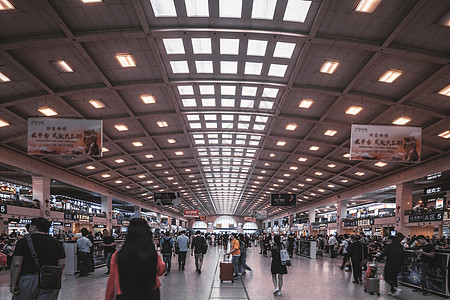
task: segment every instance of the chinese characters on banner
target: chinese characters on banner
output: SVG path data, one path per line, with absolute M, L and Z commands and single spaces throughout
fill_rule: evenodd
M 103 135 L 102 120 L 88 120 L 78 119 L 56 118 L 28 118 L 28 154 L 37 155 L 46 155 L 50 154 L 63 155 L 78 155 L 101 156 Z
M 199 210 L 191 210 L 185 209 L 184 212 L 184 217 L 199 217 Z
M 382 125 L 363 125 L 353 124 L 351 130 L 350 160 L 372 160 L 393 161 L 415 163 L 419 163 L 421 155 L 421 141 L 422 129 L 418 127 L 388 126 Z

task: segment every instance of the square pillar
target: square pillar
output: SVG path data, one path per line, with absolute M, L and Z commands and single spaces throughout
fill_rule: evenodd
M 134 206 L 134 218 L 141 218 L 141 207 L 137 206 Z
M 106 218 L 106 227 L 112 234 L 112 197 L 110 196 L 106 196 L 102 195 L 101 198 L 102 211 L 105 212 Z
M 410 229 L 406 225 L 404 220 L 405 212 L 412 209 L 413 185 L 412 181 L 407 183 L 403 183 L 396 186 L 396 200 L 395 219 L 396 223 L 395 224 L 395 230 L 402 233 L 403 235 L 408 236 L 410 233 Z
M 33 200 L 37 200 L 39 202 L 40 214 L 38 214 L 42 217 L 49 218 L 51 213 L 50 210 L 50 195 L 51 197 L 50 188 L 50 178 L 45 177 L 41 176 L 32 176 L 32 186 Z
M 315 222 L 316 212 L 314 208 L 312 209 L 310 209 L 308 213 L 309 217 L 309 235 L 312 235 L 312 223 L 314 223 Z
M 348 200 L 337 201 L 337 235 L 343 234 L 344 227 L 343 222 L 343 221 L 347 216 L 347 208 Z

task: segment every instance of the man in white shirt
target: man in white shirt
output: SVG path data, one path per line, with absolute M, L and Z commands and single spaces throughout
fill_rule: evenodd
M 330 258 L 337 258 L 337 246 L 336 246 L 338 242 L 337 241 L 336 237 L 333 235 L 331 235 L 329 241 L 328 241 L 330 252 Z
M 342 242 L 340 246 L 342 247 L 344 256 L 343 259 L 342 264 L 339 268 L 343 270 L 345 268 L 345 264 L 347 263 L 349 259 L 348 250 L 349 242 L 349 238 L 347 234 L 344 234 L 344 239 Z M 346 269 L 346 271 L 351 271 L 351 269 Z
M 88 232 L 87 228 L 82 228 L 81 232 L 82 236 L 82 237 L 77 240 L 77 244 L 78 250 L 77 254 L 80 260 L 80 272 L 79 277 L 84 277 L 88 276 L 88 274 L 90 267 L 89 254 L 90 256 L 90 249 L 93 245 L 91 241 L 87 238 Z

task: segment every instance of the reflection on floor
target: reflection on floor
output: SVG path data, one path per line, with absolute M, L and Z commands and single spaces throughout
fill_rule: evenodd
M 314 260 L 298 257 L 294 257 L 292 264 L 288 269 L 289 274 L 285 275 L 282 296 L 275 296 L 270 271 L 271 258 L 265 258 L 258 254 L 260 248 L 249 248 L 247 263 L 254 271 L 242 276 L 233 283 L 229 282 L 220 283 L 218 263 L 223 259 L 222 251 L 217 247 L 210 247 L 204 261 L 201 275 L 195 271 L 194 258 L 188 255 L 185 271 L 179 271 L 176 256 L 172 261 L 172 270 L 169 275 L 161 277 L 161 295 L 163 300 L 170 300 L 181 299 L 185 300 L 196 299 L 200 300 L 215 299 L 250 299 L 254 300 L 269 299 L 395 299 L 387 295 L 388 285 L 381 281 L 381 296 L 371 296 L 363 291 L 363 285 L 353 284 L 351 274 L 338 269 L 341 259 L 330 259 L 324 256 Z M 59 299 L 67 300 L 84 299 L 104 299 L 107 278 L 104 274 L 106 268 L 100 268 L 87 278 L 79 278 L 75 276 L 65 276 Z M 9 271 L 0 271 L 0 300 L 12 298 L 9 292 Z M 434 295 L 426 297 L 412 292 L 410 288 L 402 286 L 403 292 L 399 299 L 443 299 Z

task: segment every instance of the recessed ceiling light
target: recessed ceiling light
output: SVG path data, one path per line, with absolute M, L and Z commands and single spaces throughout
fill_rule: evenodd
M 124 182 L 121 180 L 116 180 L 115 182 L 116 184 L 120 184 Z
M 268 156 L 273 157 L 277 156 L 275 155 L 277 154 L 272 153 Z
M 348 158 L 350 158 L 350 153 L 345 153 L 344 152 L 343 157 Z
M 340 181 L 344 183 L 347 183 L 349 181 L 346 179 L 341 179 Z
M 298 186 L 302 187 L 306 186 L 302 183 L 299 183 Z
M 126 186 L 127 189 L 130 189 L 132 187 L 130 186 Z
M 292 124 L 287 124 L 285 128 L 287 130 L 292 131 L 296 129 L 297 128 L 297 124 L 290 123 Z
M 174 153 L 178 156 L 180 156 L 184 155 L 184 152 L 183 151 L 177 151 Z
M 404 125 L 410 122 L 411 120 L 411 118 L 403 116 L 399 117 L 392 122 L 393 124 L 400 125 Z
M 0 71 L 0 82 L 7 82 L 11 81 L 11 79 L 2 73 Z
M 302 162 L 306 162 L 307 160 L 308 159 L 304 157 L 300 157 L 299 159 L 298 157 L 298 161 Z
M 347 114 L 353 115 L 357 115 L 363 108 L 359 106 L 351 106 L 344 112 Z
M 450 85 L 448 85 L 444 88 L 442 89 L 437 93 L 439 94 L 447 96 L 450 96 Z M 1 75 L 1 72 L 0 74 Z M 0 78 L 1 80 L 1 77 Z
M 106 106 L 104 102 L 100 100 L 96 99 L 92 99 L 88 102 L 95 108 L 98 109 L 105 108 Z
M 355 11 L 359 12 L 368 13 L 373 13 L 373 12 L 377 7 L 381 1 L 382 0 L 360 0 L 358 4 L 355 9 Z
M 322 172 L 318 172 L 318 171 L 314 173 L 315 175 L 320 176 L 324 174 Z
M 2 119 L 0 119 L 0 127 L 5 127 L 10 125 L 8 122 Z
M 329 136 L 333 136 L 338 132 L 335 130 L 327 130 L 324 134 L 324 135 Z
M 104 147 L 102 148 L 102 152 L 107 152 L 110 150 L 108 148 Z
M 282 175 L 285 177 L 288 177 L 292 175 L 288 173 L 286 173 Z
M 321 73 L 332 74 L 334 73 L 336 69 L 339 65 L 339 62 L 335 61 L 328 61 L 328 60 L 324 62 L 321 67 L 320 70 Z
M 85 167 L 87 168 L 85 169 L 92 170 L 96 169 L 96 167 L 92 165 L 90 165 Z
M 309 182 L 310 182 L 314 181 L 310 178 L 306 178 L 305 180 Z
M 100 3 L 103 1 L 101 0 L 81 0 L 82 2 L 86 4 L 95 3 Z
M 176 140 L 174 139 L 168 139 L 167 142 L 171 144 L 176 143 Z
M 387 163 L 383 162 L 380 161 L 380 162 L 375 163 L 374 165 L 379 167 L 383 167 L 387 165 Z
M 142 174 L 143 175 L 139 175 L 138 178 L 142 178 L 141 179 L 146 177 L 146 176 Z
M 312 146 L 308 149 L 312 151 L 316 151 L 320 149 L 320 147 L 318 146 Z
M 191 172 L 193 170 L 189 169 L 185 169 L 186 172 Z
M 154 155 L 150 154 L 148 154 L 144 156 L 149 159 L 154 158 Z
M 60 72 L 65 73 L 69 73 L 74 72 L 73 68 L 69 66 L 69 64 L 63 59 L 59 60 L 51 61 L 49 62 Z
M 145 183 L 150 184 L 154 183 L 153 182 L 153 180 L 149 180 Z
M 112 176 L 111 175 L 107 173 L 100 175 L 104 178 L 108 178 Z
M 330 188 L 334 188 L 336 186 L 332 184 L 328 184 L 330 185 L 326 185 Z
M 265 163 L 264 166 L 270 166 L 270 163 Z
M 124 124 L 116 124 L 114 127 L 119 131 L 127 131 L 128 129 L 128 127 Z
M 327 167 L 332 168 L 336 167 L 336 165 L 334 164 L 328 164 Z
M 283 21 L 287 21 L 304 23 L 309 11 L 312 1 L 294 0 L 288 0 L 288 1 L 283 19 Z
M 122 54 L 116 54 L 116 58 L 119 63 L 123 68 L 134 67 L 136 66 L 136 64 L 131 54 L 120 53 Z
M 155 167 L 162 167 L 162 164 L 155 164 Z
M 447 130 L 443 132 L 438 135 L 438 136 L 443 138 L 448 139 L 450 138 L 450 130 Z
M 313 104 L 313 100 L 311 99 L 304 99 L 300 101 L 298 107 L 307 109 Z
M 325 190 L 323 189 L 318 189 L 318 192 L 325 192 Z M 329 208 L 328 206 L 327 208 Z
M 387 83 L 391 83 L 397 79 L 402 73 L 402 71 L 394 70 L 388 70 L 380 77 L 378 81 Z
M 153 95 L 145 94 L 143 95 L 141 95 L 140 98 L 143 102 L 145 104 L 152 104 L 156 103 L 155 97 Z
M 291 166 L 290 169 L 295 171 L 296 170 L 299 168 L 296 166 Z
M 279 146 L 283 147 L 284 146 L 286 145 L 286 141 L 278 141 L 276 145 Z
M 0 10 L 12 10 L 16 8 L 11 4 L 9 0 L 0 0 Z
M 37 109 L 39 110 L 38 111 L 46 116 L 54 116 L 59 114 L 53 109 L 49 107 L 41 107 Z
M 166 121 L 158 121 L 157 124 L 159 127 L 168 127 L 168 125 Z
M 362 176 L 366 174 L 363 172 L 357 171 L 359 172 L 355 172 L 355 175 L 360 176 Z
M 142 147 L 143 145 L 143 143 L 138 141 L 131 143 L 134 145 L 132 146 L 138 147 Z
M 122 159 L 116 159 L 115 162 L 119 164 L 122 163 L 126 162 Z
M 262 171 L 260 172 L 264 174 L 268 172 L 266 170 L 262 170 Z

